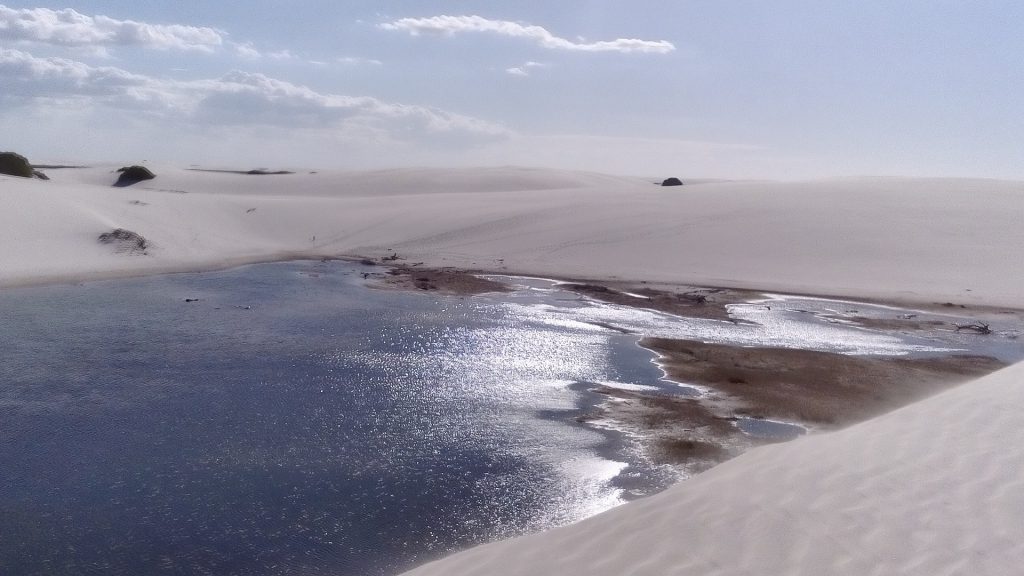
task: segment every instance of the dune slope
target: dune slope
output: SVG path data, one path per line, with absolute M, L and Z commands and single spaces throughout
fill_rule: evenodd
M 1024 210 L 1024 183 L 1007 181 L 870 179 L 789 183 L 723 182 L 664 188 L 643 180 L 572 172 L 510 168 L 463 170 L 396 170 L 360 173 L 330 172 L 261 176 L 157 167 L 157 179 L 122 188 L 112 188 L 114 167 L 52 170 L 50 182 L 0 177 L 0 285 L 171 270 L 191 270 L 286 257 L 351 255 L 382 256 L 395 251 L 408 262 L 535 274 L 717 285 L 795 292 L 1014 306 L 1024 304 L 1024 267 L 1008 265 L 1007 254 L 1024 246 L 1024 229 L 1018 225 Z M 153 245 L 146 255 L 125 256 L 95 243 L 96 236 L 118 226 L 143 234 Z

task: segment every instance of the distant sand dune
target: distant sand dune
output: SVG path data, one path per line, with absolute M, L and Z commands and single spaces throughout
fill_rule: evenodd
M 412 262 L 534 274 L 734 286 L 768 290 L 924 301 L 946 301 L 1024 307 L 1024 266 L 1009 266 L 1008 252 L 1024 246 L 1024 182 L 953 179 L 865 179 L 791 183 L 723 182 L 664 188 L 644 180 L 575 172 L 513 168 L 300 173 L 265 177 L 156 167 L 157 178 L 126 189 L 110 189 L 114 167 L 54 171 L 52 182 L 0 178 L 0 284 L 170 270 L 188 270 L 284 257 L 350 254 L 380 256 L 395 250 Z M 92 245 L 95 235 L 116 227 L 135 230 L 154 244 L 148 258 L 118 259 Z

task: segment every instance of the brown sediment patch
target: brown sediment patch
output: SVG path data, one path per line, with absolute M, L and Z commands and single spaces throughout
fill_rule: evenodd
M 932 358 L 874 358 L 813 351 L 773 348 L 749 348 L 681 340 L 646 338 L 640 344 L 662 355 L 660 363 L 672 379 L 685 383 L 701 385 L 710 390 L 699 398 L 647 393 L 603 386 L 594 391 L 609 397 L 598 413 L 586 416 L 581 421 L 608 418 L 637 433 L 646 454 L 656 464 L 671 464 L 686 474 L 694 474 L 736 456 L 753 447 L 787 439 L 750 436 L 739 429 L 735 421 L 746 418 L 788 422 L 818 429 L 835 429 L 863 421 L 1006 366 L 994 358 L 979 356 L 951 356 Z
M 826 316 L 826 318 L 832 318 L 845 321 L 855 326 L 880 330 L 897 331 L 916 331 L 942 329 L 944 328 L 951 329 L 956 328 L 953 324 L 939 320 L 922 320 L 912 317 L 878 318 L 873 318 L 858 316 L 846 317 L 842 318 L 831 316 Z
M 617 282 L 613 283 L 572 282 L 559 285 L 561 288 L 599 300 L 614 304 L 656 310 L 684 317 L 723 320 L 734 320 L 729 316 L 726 306 L 730 304 L 744 303 L 753 298 L 760 297 L 759 293 L 732 289 L 682 286 L 656 288 L 644 285 Z
M 1007 364 L 988 356 L 970 355 L 918 358 L 856 356 L 804 350 L 766 347 L 746 347 L 646 337 L 639 344 L 662 355 L 660 362 L 669 377 L 682 383 L 705 386 L 710 392 L 698 398 L 632 391 L 600 386 L 595 391 L 609 397 L 596 413 L 579 417 L 580 422 L 607 418 L 635 432 L 653 463 L 674 465 L 690 475 L 735 456 L 754 446 L 789 439 L 752 436 L 740 430 L 737 420 L 758 419 L 800 425 L 813 429 L 836 429 L 871 418 L 1003 367 Z M 559 288 L 618 305 L 657 310 L 684 317 L 733 321 L 726 306 L 763 298 L 761 293 L 745 290 L 607 281 L 576 281 L 561 282 Z M 468 295 L 511 290 L 507 285 L 454 268 L 430 269 L 414 264 L 398 264 L 404 259 L 395 253 L 378 260 L 364 260 L 369 274 L 380 277 L 385 286 Z M 865 328 L 892 332 L 903 331 L 955 330 L 956 326 L 949 318 L 941 320 L 924 312 L 894 309 L 891 317 L 865 317 L 854 310 L 831 318 Z M 1004 317 L 1020 312 L 991 309 L 983 311 Z M 388 273 L 373 273 L 376 264 L 383 264 Z M 969 310 L 973 317 L 983 310 Z M 627 331 L 608 324 L 608 329 Z
M 697 473 L 738 454 L 753 446 L 771 442 L 771 440 L 755 438 L 743 434 L 732 422 L 732 418 L 718 406 L 700 399 L 662 394 L 652 394 L 603 386 L 593 391 L 609 397 L 611 401 L 603 404 L 599 413 L 580 419 L 584 421 L 600 418 L 609 418 L 629 429 L 637 431 L 645 452 L 654 463 L 675 465 L 688 474 Z
M 477 276 L 469 272 L 452 268 L 424 268 L 417 265 L 391 265 L 396 259 L 386 260 L 385 273 L 378 273 L 371 271 L 363 272 L 368 277 L 373 276 L 380 280 L 380 285 L 388 288 L 416 290 L 446 294 L 469 295 L 498 292 L 507 292 L 511 290 L 506 284 Z M 369 267 L 378 263 L 365 259 L 361 261 Z
M 683 340 L 644 338 L 639 344 L 662 355 L 660 363 L 671 378 L 682 382 L 703 385 L 714 389 L 714 401 L 724 406 L 731 405 L 732 414 L 761 418 L 779 419 L 831 428 L 843 427 L 903 406 L 945 389 L 1004 367 L 1004 363 L 991 357 L 968 355 L 956 355 L 932 358 L 886 358 L 855 356 L 834 353 L 776 348 L 750 348 Z
M 727 450 L 719 444 L 709 441 L 675 437 L 659 437 L 654 444 L 654 448 L 651 452 L 656 462 L 673 464 L 678 463 L 688 463 L 691 472 L 697 473 L 727 459 L 729 455 Z

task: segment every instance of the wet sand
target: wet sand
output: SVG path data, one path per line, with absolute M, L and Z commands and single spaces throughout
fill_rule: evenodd
M 838 429 L 878 416 L 1006 366 L 1005 362 L 984 355 L 955 355 L 923 358 L 858 356 L 827 352 L 767 347 L 747 347 L 658 338 L 642 338 L 638 344 L 659 355 L 658 363 L 671 381 L 705 390 L 700 396 L 654 394 L 603 386 L 593 390 L 609 399 L 597 410 L 576 419 L 582 422 L 612 420 L 637 435 L 653 463 L 673 465 L 689 476 L 736 456 L 753 447 L 784 440 L 776 437 L 750 435 L 740 430 L 736 421 L 748 419 L 793 423 L 812 431 Z M 748 302 L 764 296 L 752 291 L 691 286 L 649 285 L 645 283 L 577 281 L 565 280 L 559 287 L 603 302 L 661 311 L 682 317 L 737 321 L 729 316 L 727 305 Z M 394 257 L 372 264 L 383 268 L 371 273 L 386 287 L 465 295 L 509 290 L 505 284 L 477 276 L 470 270 L 424 268 L 420 263 L 407 264 Z M 956 324 L 918 318 L 894 307 L 892 318 L 845 317 L 843 322 L 888 332 L 952 330 Z M 1020 311 L 1001 310 L 999 314 L 1020 316 Z M 977 310 L 981 316 L 992 310 Z
M 710 387 L 709 402 L 731 411 L 732 415 L 785 420 L 825 428 L 840 428 L 881 414 L 911 403 L 955 385 L 997 370 L 1007 365 L 993 358 L 969 355 L 953 355 L 933 358 L 871 357 L 779 348 L 740 347 L 683 340 L 644 338 L 639 344 L 663 356 L 659 362 L 674 381 Z
M 641 345 L 661 355 L 660 363 L 672 380 L 703 387 L 708 391 L 700 397 L 654 395 L 608 388 L 597 390 L 613 399 L 591 418 L 609 418 L 636 432 L 654 461 L 673 464 L 686 474 L 694 474 L 740 454 L 753 447 L 785 439 L 749 436 L 735 425 L 741 417 L 799 424 L 811 431 L 838 429 L 878 416 L 1004 367 L 1005 363 L 989 357 L 958 355 L 924 359 L 859 357 L 833 353 L 773 348 L 748 348 L 680 340 L 642 339 Z
M 498 292 L 507 292 L 511 289 L 504 283 L 484 278 L 468 271 L 451 268 L 433 268 L 425 267 L 420 263 L 401 263 L 402 258 L 396 254 L 380 259 L 363 258 L 359 260 L 365 267 L 364 278 L 374 280 L 377 287 L 397 289 L 414 290 L 464 296 Z
M 608 282 L 566 282 L 559 287 L 608 303 L 650 309 L 684 317 L 723 320 L 731 320 L 726 305 L 745 302 L 760 295 L 755 292 L 735 289 L 674 285 L 663 285 L 653 286 L 646 283 Z

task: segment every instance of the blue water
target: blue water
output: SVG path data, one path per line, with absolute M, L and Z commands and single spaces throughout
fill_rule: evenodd
M 615 475 L 626 464 L 613 436 L 578 425 L 573 418 L 591 406 L 585 383 L 613 380 L 657 382 L 660 374 L 632 338 L 584 324 L 568 325 L 521 311 L 550 296 L 534 293 L 466 298 L 377 290 L 366 287 L 357 266 L 336 262 L 299 262 L 245 267 L 229 271 L 0 291 L 0 573 L 9 576 L 44 574 L 390 574 L 475 543 L 573 521 L 622 502 Z
M 475 544 L 577 520 L 665 486 L 679 477 L 677 471 L 650 463 L 633 436 L 576 422 L 604 399 L 590 391 L 598 384 L 674 394 L 701 394 L 698 389 L 664 381 L 649 352 L 635 345 L 639 334 L 749 345 L 771 345 L 869 355 L 944 354 L 977 348 L 1010 359 L 1024 357 L 1019 326 L 1007 324 L 985 339 L 949 331 L 913 334 L 864 330 L 834 321 L 853 304 L 787 297 L 729 308 L 742 323 L 680 318 L 653 311 L 593 302 L 540 279 L 504 278 L 517 287 L 512 293 L 465 297 L 372 289 L 362 276 L 363 266 L 340 262 L 292 262 L 244 267 L 227 271 L 0 291 L 0 576 L 105 574 L 110 575 L 388 575 Z M 791 436 L 803 431 L 787 423 L 750 421 L 738 425 L 750 435 Z M 892 314 L 892 310 L 857 304 L 857 314 Z

